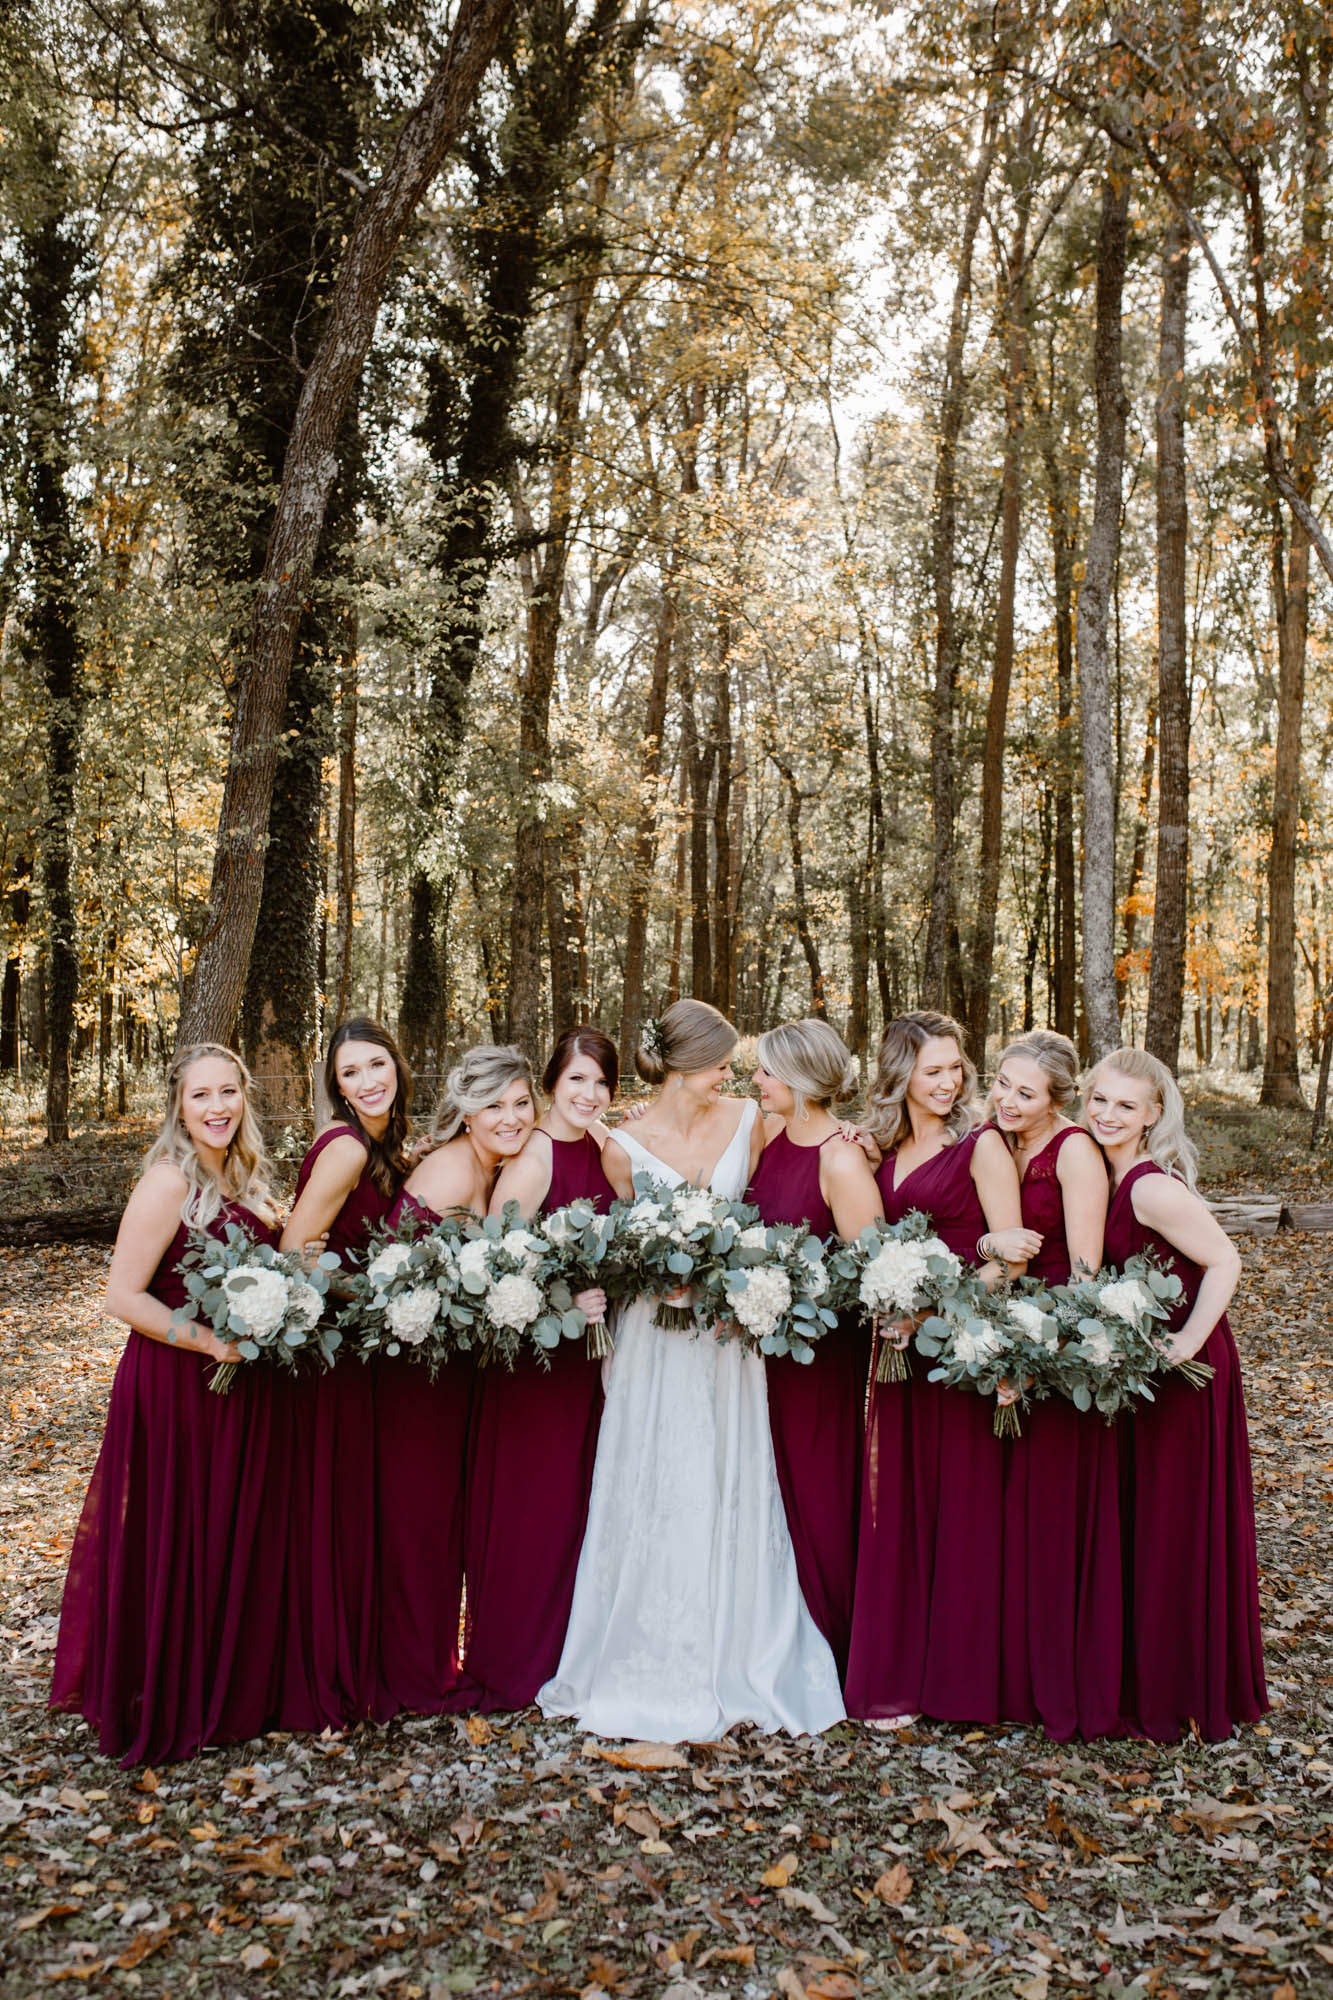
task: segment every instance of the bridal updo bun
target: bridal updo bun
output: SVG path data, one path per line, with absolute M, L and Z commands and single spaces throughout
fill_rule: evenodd
M 813 1017 L 780 1025 L 760 1035 L 757 1046 L 758 1062 L 772 1075 L 792 1090 L 797 1117 L 803 1117 L 810 1103 L 822 1109 L 854 1098 L 860 1087 L 860 1067 L 834 1029 L 827 1022 Z
M 667 1008 L 663 1015 L 643 1022 L 634 1060 L 638 1075 L 649 1084 L 660 1085 L 670 1073 L 690 1074 L 711 1067 L 728 1059 L 738 1040 L 738 1032 L 720 1011 L 708 1003 L 692 999 L 680 999 Z

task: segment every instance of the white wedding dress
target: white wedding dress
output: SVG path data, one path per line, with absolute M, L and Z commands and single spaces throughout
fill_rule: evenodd
M 763 1363 L 734 1342 L 658 1329 L 651 1298 L 631 1299 L 620 1317 L 568 1630 L 557 1672 L 537 1696 L 546 1715 L 571 1716 L 596 1735 L 669 1741 L 714 1740 L 740 1721 L 795 1734 L 822 1732 L 845 1716 L 834 1659 L 802 1600 L 772 1449 Z M 747 1183 L 750 1135 L 757 1106 L 750 1100 L 707 1185 L 723 1199 L 738 1199 Z M 621 1128 L 615 1134 L 638 1172 L 673 1187 L 684 1179 Z

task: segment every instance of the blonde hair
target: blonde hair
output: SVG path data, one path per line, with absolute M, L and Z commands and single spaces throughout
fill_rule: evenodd
M 524 1082 L 536 1097 L 530 1061 L 517 1045 L 482 1044 L 466 1052 L 458 1064 L 449 1071 L 429 1127 L 429 1139 L 433 1147 L 441 1145 L 459 1135 L 466 1118 L 493 1103 L 515 1082 Z
M 1033 1029 L 1024 1034 L 1021 1039 L 1009 1045 L 1000 1056 L 997 1071 L 1010 1057 L 1024 1057 L 1034 1062 L 1042 1069 L 1052 1103 L 1060 1109 L 1077 1095 L 1079 1065 L 1077 1049 L 1070 1038 L 1051 1030 Z
M 207 1229 L 228 1202 L 240 1203 L 269 1219 L 275 1211 L 270 1163 L 250 1101 L 251 1075 L 238 1054 L 222 1044 L 198 1043 L 176 1051 L 167 1073 L 167 1106 L 162 1127 L 143 1158 L 142 1172 L 164 1159 L 183 1173 L 188 1186 L 181 1210 L 182 1221 L 191 1229 Z M 220 1178 L 204 1165 L 185 1126 L 181 1109 L 186 1077 L 195 1063 L 207 1059 L 225 1060 L 236 1069 L 242 1092 L 242 1118 L 227 1148 Z
M 728 1059 L 739 1038 L 737 1030 L 715 1006 L 689 997 L 674 1002 L 659 1019 L 644 1024 L 634 1058 L 636 1071 L 644 1081 L 657 1086 L 671 1073 L 691 1074 Z
M 1088 1124 L 1086 1105 L 1092 1088 L 1103 1072 L 1110 1070 L 1147 1084 L 1154 1095 L 1160 1115 L 1143 1136 L 1140 1149 L 1165 1171 L 1194 1189 L 1197 1182 L 1198 1151 L 1185 1130 L 1184 1105 L 1178 1084 L 1167 1066 L 1155 1056 L 1135 1048 L 1124 1048 L 1104 1056 L 1088 1074 L 1083 1087 L 1085 1109 L 1082 1123 Z
M 920 1010 L 890 1021 L 884 1029 L 879 1050 L 876 1075 L 867 1100 L 866 1125 L 885 1154 L 891 1153 L 910 1136 L 911 1126 L 905 1097 L 921 1048 L 931 1039 L 951 1039 L 957 1044 L 963 1067 L 963 1085 L 945 1120 L 948 1143 L 958 1141 L 981 1122 L 981 1111 L 976 1099 L 977 1069 L 966 1053 L 961 1026 L 951 1017 L 931 1010 Z
M 808 1103 L 820 1108 L 852 1098 L 860 1086 L 860 1069 L 844 1042 L 827 1022 L 813 1017 L 785 1023 L 760 1035 L 756 1051 L 759 1063 L 792 1091 L 797 1117 L 806 1117 Z

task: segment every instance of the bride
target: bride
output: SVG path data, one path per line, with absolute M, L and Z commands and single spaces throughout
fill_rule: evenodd
M 674 1741 L 715 1739 L 743 1720 L 794 1734 L 820 1732 L 844 1717 L 835 1662 L 801 1597 L 769 1433 L 764 1364 L 733 1341 L 658 1329 L 651 1297 L 630 1300 L 620 1318 L 570 1619 L 559 1667 L 537 1696 L 545 1714 L 572 1716 L 595 1734 Z M 605 1145 L 602 1165 L 618 1193 L 632 1196 L 635 1173 L 671 1187 L 690 1182 L 730 1201 L 742 1196 L 763 1146 L 755 1101 L 722 1097 L 737 1032 L 714 1007 L 683 999 L 645 1029 L 635 1066 L 660 1092 L 632 1134 L 621 1127 Z

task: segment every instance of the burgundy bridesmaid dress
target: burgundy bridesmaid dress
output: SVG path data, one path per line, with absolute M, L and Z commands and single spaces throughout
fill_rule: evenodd
M 586 1521 L 603 1401 L 600 1360 L 589 1358 L 583 1338 L 553 1350 L 548 1370 L 534 1357 L 521 1359 L 512 1371 L 492 1366 L 479 1371 L 469 1439 L 465 1550 L 467 1608 L 464 1683 L 479 1708 L 508 1711 L 529 1705 L 559 1665 Z M 604 1213 L 616 1196 L 603 1171 L 598 1144 L 587 1134 L 575 1141 L 552 1141 L 552 1179 L 542 1212 L 585 1198 Z
M 288 1386 L 295 1404 L 296 1476 L 293 1483 L 292 1572 L 283 1695 L 285 1713 L 301 1719 L 292 1725 L 315 1731 L 359 1720 L 372 1712 L 376 1631 L 374 1397 L 373 1370 L 346 1358 L 331 1370 L 301 1374 Z M 371 1232 L 383 1221 L 394 1199 L 377 1188 L 367 1165 L 330 1227 L 327 1248 L 347 1267 L 359 1262 Z M 298 1172 L 295 1199 L 299 1201 L 321 1152 L 339 1136 L 361 1137 L 347 1124 L 334 1124 L 317 1136 Z
M 846 1702 L 849 1715 L 872 1718 L 919 1712 L 948 1720 L 987 1722 L 999 1720 L 1003 1581 L 1003 1499 L 1008 1441 L 994 1438 L 992 1400 L 927 1381 L 927 1363 L 917 1354 L 908 1382 L 871 1385 Z M 889 1222 L 922 1209 L 945 1244 L 969 1264 L 987 1224 L 970 1172 L 978 1131 L 974 1130 L 895 1182 L 895 1155 L 888 1156 L 877 1173 Z
M 1224 1314 L 1198 1354 L 1216 1373 L 1201 1390 L 1175 1378 L 1154 1384 L 1155 1399 L 1121 1422 L 1122 1509 L 1128 1620 L 1123 1706 L 1130 1731 L 1157 1741 L 1174 1741 L 1194 1722 L 1206 1740 L 1225 1739 L 1235 1724 L 1255 1722 L 1268 1708 L 1261 1647 L 1253 1496 L 1244 1397 L 1235 1342 Z M 1136 1253 L 1151 1249 L 1180 1277 L 1184 1289 L 1171 1320 L 1173 1330 L 1184 1324 L 1199 1289 L 1202 1269 L 1134 1216 L 1130 1189 L 1145 1176 L 1162 1171 L 1153 1161 L 1141 1161 L 1126 1173 L 1113 1193 L 1107 1227 L 1107 1262 L 1119 1266 Z
M 1023 1436 L 1009 1446 L 1004 1497 L 1004 1580 L 1001 1712 L 1006 1720 L 1038 1723 L 1055 1740 L 1122 1734 L 1121 1691 L 1123 1604 L 1118 1481 L 1118 1429 L 1093 1412 L 1083 1413 L 1064 1397 L 1055 1396 L 1034 1405 L 1022 1418 Z M 1021 1183 L 1022 1225 L 1043 1234 L 1042 1250 L 1027 1265 L 1028 1274 L 1050 1284 L 1065 1284 L 1071 1275 L 1062 1190 L 1057 1175 L 1058 1155 L 1079 1129 L 1067 1125 L 1029 1163 Z
M 849 1315 L 816 1345 L 814 1361 L 804 1365 L 784 1356 L 766 1360 L 768 1408 L 774 1454 L 803 1598 L 835 1656 L 841 1678 L 846 1672 L 850 1639 L 864 1433 L 863 1410 L 869 1362 L 869 1336 L 859 1319 Z M 795 1146 L 785 1129 L 766 1145 L 745 1199 L 756 1206 L 766 1224 L 805 1222 L 819 1237 L 836 1237 L 837 1229 L 819 1184 L 821 1146 Z
M 290 1724 L 280 1694 L 291 1477 L 290 1408 L 269 1368 L 242 1366 L 226 1395 L 209 1391 L 213 1359 L 130 1331 L 111 1389 L 104 1437 L 79 1523 L 64 1590 L 51 1696 L 52 1708 L 81 1712 L 95 1728 L 101 1750 L 129 1765 L 187 1758 L 208 1744 L 244 1740 Z M 182 1223 L 147 1286 L 172 1311 L 187 1302 L 179 1264 L 191 1237 Z M 242 1223 L 264 1241 L 276 1242 L 278 1232 L 240 1205 L 228 1204 L 207 1230 L 220 1239 L 228 1222 Z
M 431 1381 L 426 1365 L 402 1355 L 378 1357 L 369 1371 L 374 1382 L 376 1547 L 378 1628 L 372 1713 L 381 1722 L 402 1710 L 425 1714 L 468 1705 L 460 1684 L 460 1621 L 462 1604 L 466 1445 L 477 1369 L 469 1356 L 452 1357 Z M 408 1218 L 425 1234 L 441 1218 L 403 1189 L 389 1213 L 390 1226 Z

